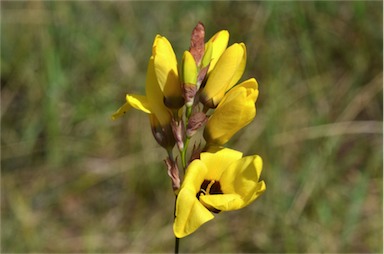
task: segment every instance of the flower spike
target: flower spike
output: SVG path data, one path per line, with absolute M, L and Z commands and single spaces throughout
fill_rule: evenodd
M 266 190 L 265 182 L 261 180 L 262 160 L 258 155 L 245 156 L 239 151 L 223 147 L 233 136 L 252 121 L 256 115 L 256 101 L 259 95 L 258 84 L 255 78 L 250 78 L 237 84 L 244 72 L 247 56 L 245 43 L 235 43 L 228 47 L 229 32 L 225 30 L 218 31 L 205 43 L 205 27 L 200 21 L 192 31 L 189 50 L 184 51 L 180 66 L 171 44 L 165 36 L 156 35 L 152 47 L 152 51 L 148 62 L 145 86 L 145 95 L 126 94 L 126 103 L 112 115 L 112 120 L 120 117 L 132 108 L 139 110 L 147 114 L 153 136 L 158 144 L 166 150 L 167 156 L 164 160 L 176 199 L 175 204 L 173 229 L 176 239 L 174 252 L 178 252 L 178 240 L 195 232 L 201 226 L 214 218 L 214 214 L 240 209 L 249 205 Z M 179 168 L 183 172 L 184 180 L 179 174 Z

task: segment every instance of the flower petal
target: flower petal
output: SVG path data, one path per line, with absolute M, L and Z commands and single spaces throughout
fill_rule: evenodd
M 165 98 L 165 103 L 170 107 L 180 108 L 183 104 L 182 92 L 178 76 L 177 61 L 175 54 L 171 45 L 169 41 L 163 36 L 157 35 L 154 42 L 153 47 L 154 66 L 158 84 Z
M 120 117 L 124 115 L 131 107 L 131 105 L 127 102 L 117 110 L 112 116 L 112 120 L 115 120 Z
M 215 107 L 219 103 L 223 97 L 226 91 L 233 87 L 243 74 L 245 68 L 246 60 L 246 49 L 243 43 L 236 43 L 231 46 L 227 48 L 221 56 L 212 72 L 209 74 L 207 82 L 202 92 L 202 101 L 204 104 L 209 103 L 208 105 L 211 107 Z
M 196 196 L 200 189 L 207 171 L 208 171 L 205 165 L 202 161 L 198 160 L 193 160 L 189 165 L 186 171 L 185 177 L 183 182 L 179 193 L 177 197 L 176 205 L 176 209 L 174 227 L 174 232 L 176 236 L 180 238 L 188 235 L 192 233 L 199 227 L 206 222 L 212 219 L 213 217 L 209 210 L 202 205 L 198 200 Z
M 150 107 L 150 105 L 148 101 L 146 96 L 141 95 L 127 94 L 126 97 L 127 103 L 128 103 L 134 108 L 142 111 L 148 114 L 152 113 Z
M 204 195 L 200 196 L 200 201 L 205 207 L 212 208 L 216 209 L 220 211 L 226 211 L 235 210 L 239 209 L 244 206 L 244 202 L 241 197 L 237 194 L 219 194 L 217 195 Z
M 182 188 L 187 188 L 195 192 L 195 196 L 200 190 L 201 184 L 202 184 L 205 178 L 205 176 L 208 170 L 205 164 L 200 160 L 193 160 L 189 165 L 186 171 L 185 178 L 182 185 Z
M 197 66 L 194 58 L 190 52 L 189 51 L 185 51 L 183 55 L 183 57 L 181 69 L 181 74 L 183 83 L 191 84 L 196 85 L 197 81 Z
M 215 66 L 220 57 L 223 53 L 227 47 L 229 38 L 229 32 L 226 30 L 222 30 L 213 35 L 205 45 L 205 51 L 206 53 L 203 58 L 202 63 L 202 67 L 204 67 L 210 64 L 208 71 L 209 74 Z
M 228 165 L 242 157 L 242 153 L 238 151 L 226 148 L 215 149 L 211 152 L 204 152 L 200 154 L 200 159 L 205 165 L 208 170 L 207 170 L 205 174 L 204 179 L 210 180 L 214 180 L 218 181 L 220 178 L 223 172 L 227 167 Z
M 155 72 L 154 65 L 154 61 L 153 57 L 151 57 L 148 64 L 146 80 L 146 90 L 147 100 L 150 106 L 152 113 L 154 113 L 162 126 L 165 126 L 171 123 L 171 115 L 167 108 L 163 102 L 163 95 L 158 83 Z
M 177 197 L 176 205 L 175 218 L 173 226 L 174 233 L 176 237 L 181 238 L 186 236 L 192 233 L 198 229 L 201 225 L 214 218 L 211 212 L 200 203 L 196 197 L 196 193 L 191 190 L 186 188 L 182 188 L 179 193 Z
M 247 99 L 253 100 L 255 103 L 256 101 L 259 93 L 258 88 L 258 84 L 255 78 L 251 78 L 237 85 L 232 88 L 233 89 L 240 87 L 243 87 L 247 89 Z M 229 91 L 228 92 L 229 94 Z
M 231 80 L 228 85 L 226 89 L 226 91 L 227 91 L 235 85 L 239 80 L 243 74 L 246 66 L 246 60 L 247 56 L 246 51 L 246 47 L 244 43 L 237 44 L 240 45 L 241 49 L 239 48 L 237 49 L 238 53 L 237 57 L 233 57 L 238 61 L 238 65 L 237 68 L 234 73 Z
M 249 204 L 264 192 L 266 188 L 264 181 L 259 182 L 259 178 L 262 170 L 262 159 L 257 155 L 252 156 L 248 156 L 234 162 L 224 171 L 220 179 L 221 188 L 224 194 L 236 194 L 240 197 L 241 201 L 233 201 L 233 205 L 228 205 L 228 209 L 231 210 L 239 209 Z M 218 209 L 220 208 L 213 206 Z
M 131 94 L 127 94 L 126 96 L 126 100 L 127 102 L 121 107 L 112 115 L 112 119 L 114 120 L 126 113 L 129 109 L 134 108 L 142 111 L 148 114 L 152 114 L 149 103 L 146 96 L 140 95 Z
M 209 119 L 204 130 L 204 137 L 209 144 L 213 144 L 222 145 L 228 142 L 228 140 L 242 128 L 251 122 L 254 118 L 256 114 L 255 101 L 259 91 L 251 88 L 246 88 L 256 84 L 254 82 L 250 81 L 242 85 L 237 86 L 230 90 L 224 97 L 215 110 L 213 114 Z

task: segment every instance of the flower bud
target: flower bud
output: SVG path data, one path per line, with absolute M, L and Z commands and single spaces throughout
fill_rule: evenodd
M 198 74 L 197 70 L 197 66 L 194 58 L 190 52 L 189 51 L 185 51 L 183 56 L 181 75 L 182 79 L 183 95 L 185 100 L 185 104 L 189 107 L 193 105 L 194 98 L 197 91 L 196 87 Z
M 199 66 L 205 50 L 204 40 L 205 34 L 205 30 L 204 26 L 200 21 L 196 26 L 192 32 L 191 39 L 191 43 L 190 50 L 189 50 L 194 58 L 197 66 Z

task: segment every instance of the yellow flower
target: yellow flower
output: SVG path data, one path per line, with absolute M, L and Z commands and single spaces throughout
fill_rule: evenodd
M 257 81 L 253 78 L 247 80 L 236 86 L 229 91 L 227 93 L 220 102 L 212 115 L 209 119 L 204 130 L 204 137 L 208 144 L 223 145 L 237 132 L 242 128 L 250 123 L 254 118 L 256 114 L 256 110 L 255 103 L 259 94 Z
M 244 71 L 246 63 L 246 46 L 242 43 L 235 43 L 226 49 L 220 57 L 208 77 L 206 84 L 201 93 L 200 99 L 202 103 L 211 108 L 215 108 L 224 96 L 227 91 L 232 88 L 241 77 Z
M 200 158 L 191 162 L 186 171 L 186 174 L 176 201 L 176 215 L 173 227 L 176 237 L 181 238 L 186 236 L 198 229 L 201 225 L 214 218 L 211 212 L 227 211 L 240 209 L 248 205 L 264 192 L 266 188 L 264 181 L 258 181 L 262 170 L 262 160 L 258 155 L 242 157 L 242 153 L 238 151 L 226 148 L 215 148 L 210 151 L 201 153 Z
M 128 94 L 126 97 L 127 102 L 113 114 L 112 118 L 115 119 L 121 116 L 132 107 L 147 113 L 154 113 L 163 127 L 171 121 L 170 109 L 164 104 L 164 101 L 172 102 L 174 100 L 182 100 L 181 91 L 178 75 L 176 58 L 171 45 L 165 37 L 158 35 L 155 38 L 152 49 L 152 55 L 149 60 L 147 71 L 145 91 L 146 89 L 146 96 L 138 95 L 132 95 Z
M 133 94 L 126 94 L 126 100 L 127 102 L 121 107 L 112 115 L 112 119 L 116 119 L 120 117 L 130 109 L 133 108 L 140 110 L 148 114 L 154 114 L 162 126 L 168 125 L 171 121 L 171 114 L 168 108 L 164 105 L 163 101 L 164 97 L 158 84 L 154 68 L 154 61 L 152 56 L 149 61 L 147 70 L 146 83 L 146 96 Z
M 164 102 L 167 107 L 173 109 L 177 109 L 181 108 L 184 104 L 184 100 L 182 96 L 182 91 L 178 73 L 177 60 L 175 54 L 171 45 L 169 41 L 164 37 L 157 35 L 154 42 L 152 55 L 154 59 L 154 64 L 155 72 L 158 84 L 164 96 Z
M 126 103 L 121 107 L 112 115 L 112 119 L 115 119 L 121 116 L 131 108 L 134 108 L 142 111 L 150 115 L 150 123 L 156 139 L 159 143 L 159 136 L 169 133 L 168 128 L 169 130 L 172 118 L 172 114 L 177 118 L 179 109 L 184 103 L 181 93 L 181 88 L 177 70 L 177 61 L 171 45 L 168 40 L 164 37 L 157 35 L 153 44 L 152 55 L 149 60 L 146 77 L 145 96 L 141 95 L 129 94 L 126 95 Z M 170 140 L 170 137 L 161 137 L 160 140 Z M 167 146 L 170 144 L 168 141 Z

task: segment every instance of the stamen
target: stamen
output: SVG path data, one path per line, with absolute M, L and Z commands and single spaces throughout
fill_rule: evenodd
M 211 190 L 210 192 L 212 186 L 214 185 L 215 181 L 216 180 L 211 180 L 211 181 L 208 185 L 206 189 L 206 193 L 207 191 L 210 195 L 211 194 Z
M 204 180 L 202 184 L 201 185 L 200 190 L 196 195 L 197 198 L 200 199 L 198 198 L 202 195 L 210 195 L 219 194 L 223 194 L 222 189 L 221 191 L 221 186 L 219 181 L 211 180 Z

